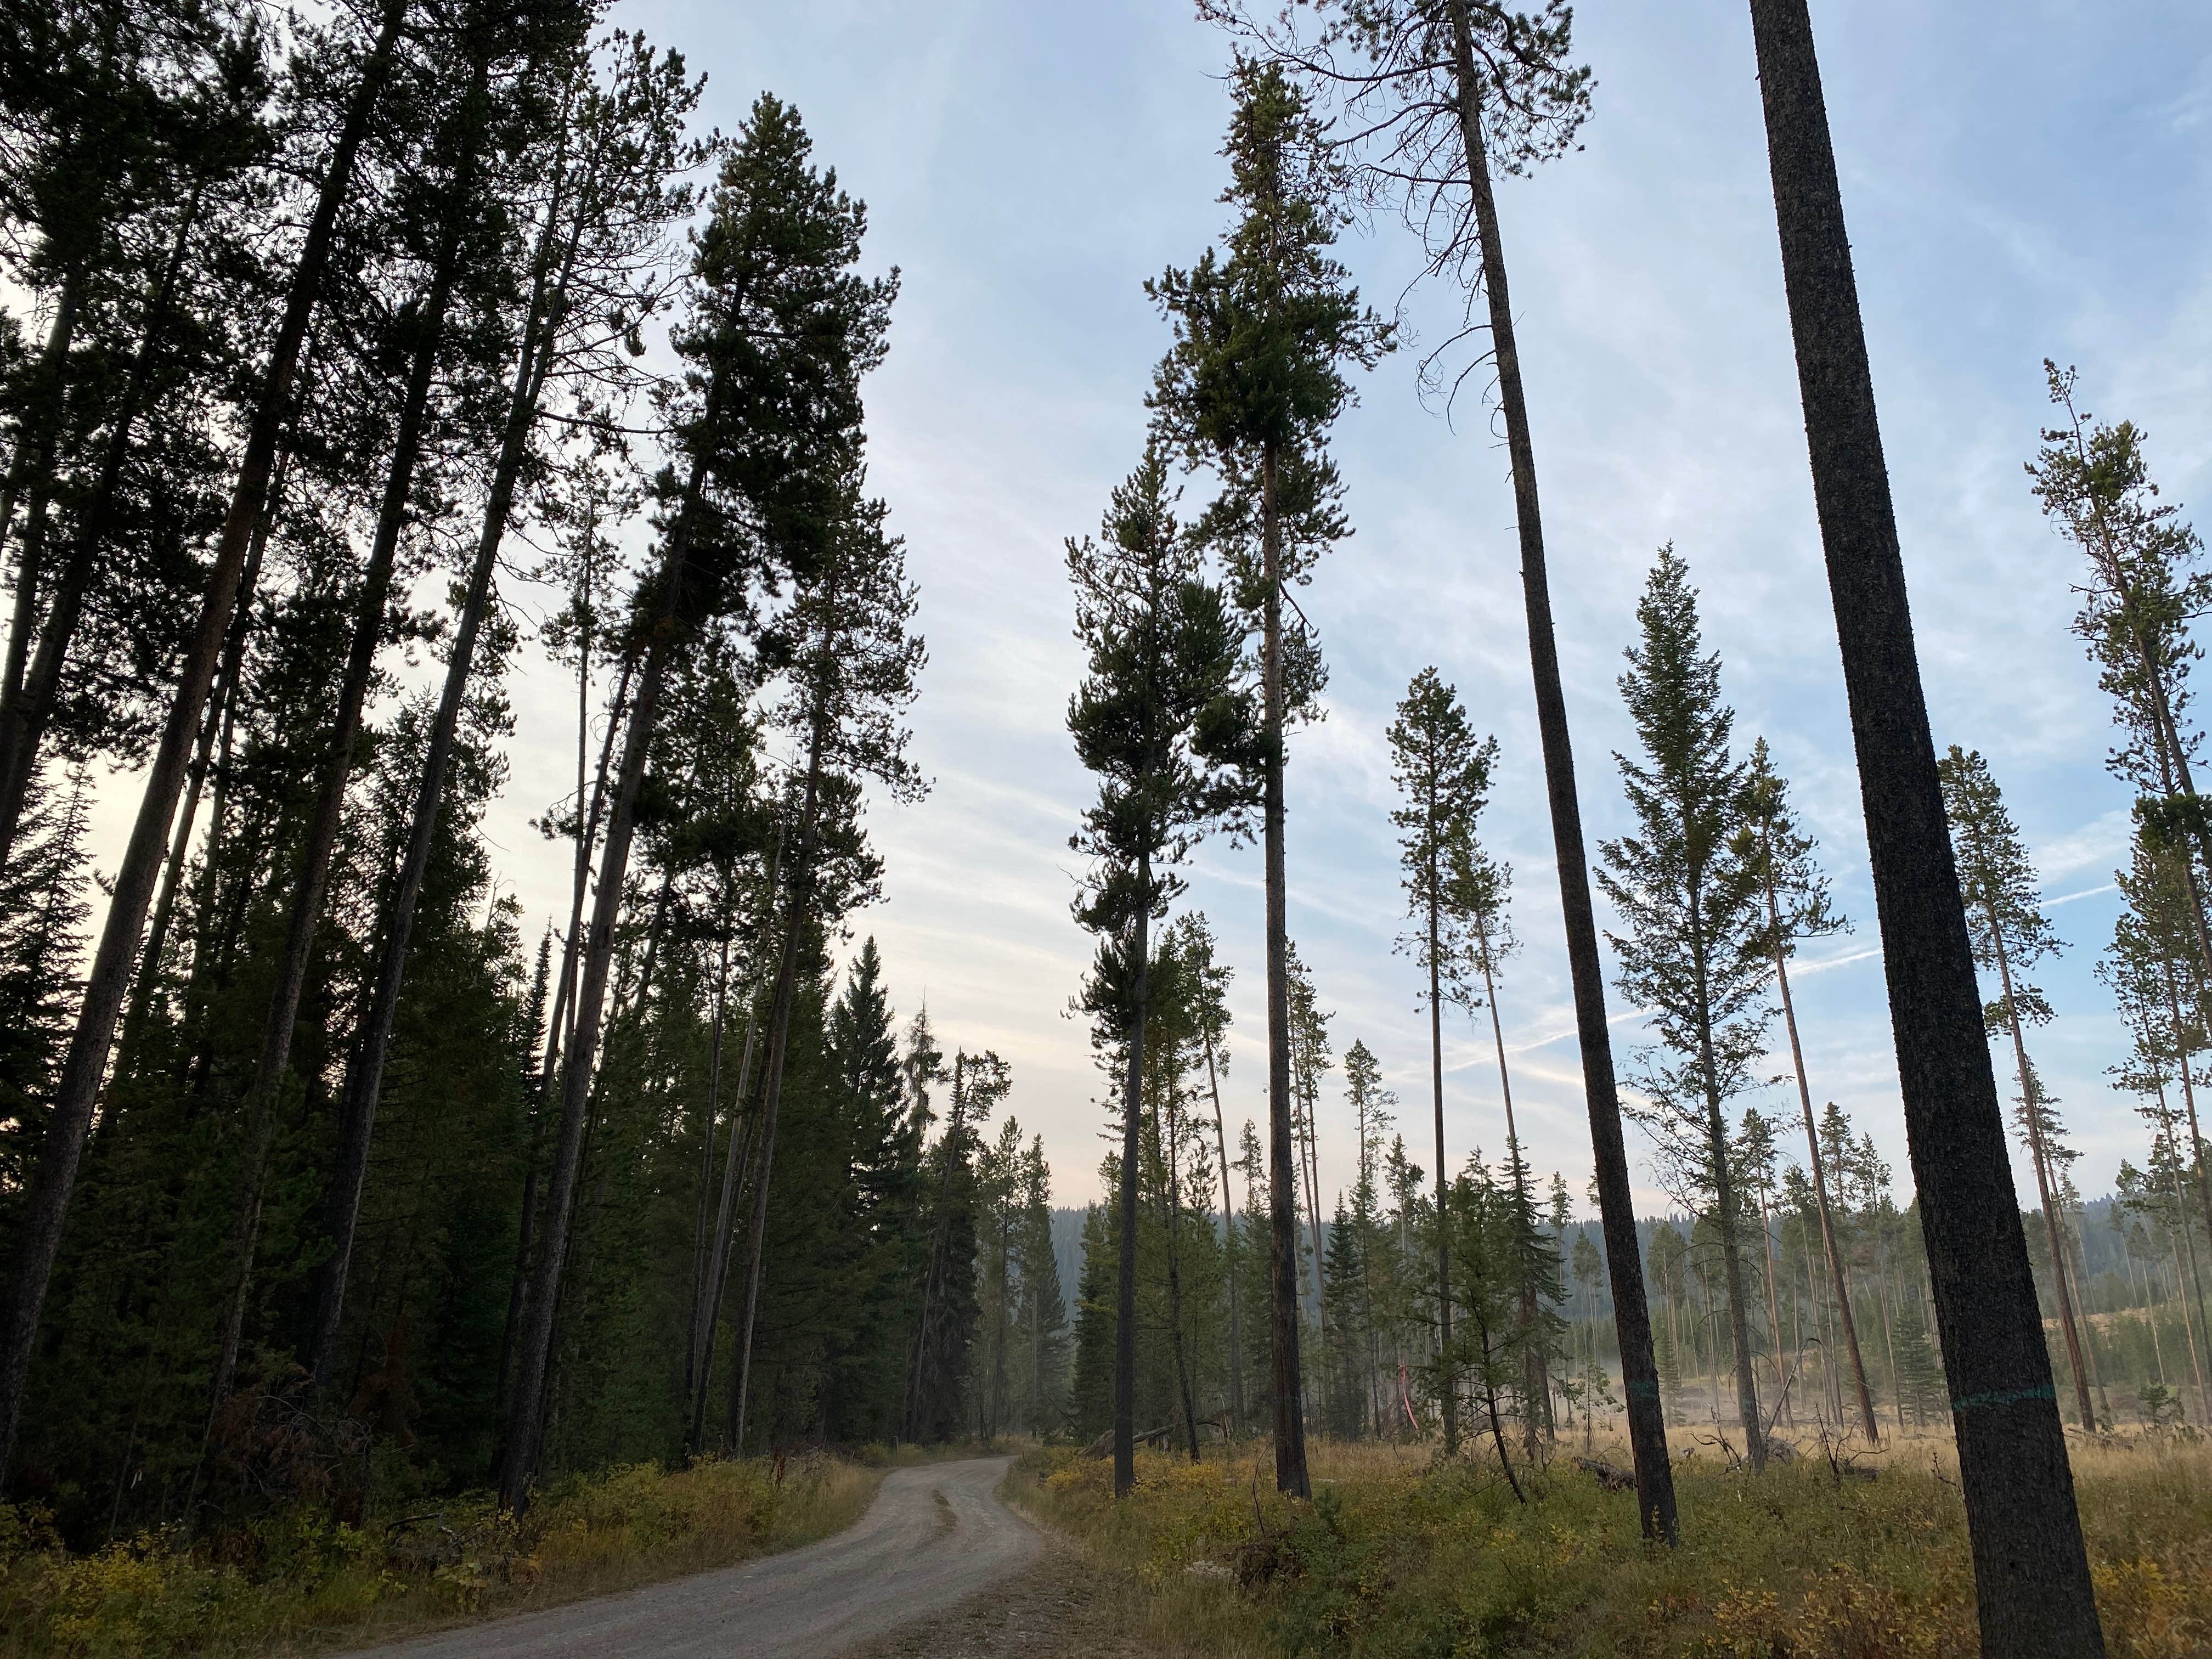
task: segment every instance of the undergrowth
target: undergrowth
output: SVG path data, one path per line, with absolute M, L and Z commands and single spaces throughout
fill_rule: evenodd
M 1847 1463 L 1812 1455 L 1752 1478 L 1707 1448 L 1679 1443 L 1676 1472 L 1683 1543 L 1671 1551 L 1642 1542 L 1632 1493 L 1606 1491 L 1565 1455 L 1530 1480 L 1532 1502 L 1518 1504 L 1489 1464 L 1439 1462 L 1424 1449 L 1319 1443 L 1310 1448 L 1316 1501 L 1297 1505 L 1273 1492 L 1272 1456 L 1264 1447 L 1213 1454 L 1200 1466 L 1163 1454 L 1140 1454 L 1137 1492 L 1119 1505 L 1111 1497 L 1110 1465 L 1055 1449 L 1025 1455 L 1009 1483 L 1010 1497 L 1142 1584 L 1154 1632 L 1185 1648 L 1227 1656 L 1543 1656 L 1543 1659 L 1671 1659 L 1674 1656 L 1739 1656 L 1742 1659 L 1942 1659 L 1978 1652 L 1964 1516 L 1947 1444 L 1929 1438 Z M 2115 1659 L 2177 1659 L 2212 1653 L 2212 1449 L 2134 1442 L 2076 1449 L 2075 1475 L 2108 1645 Z
M 0 1506 L 0 1659 L 283 1653 L 368 1642 L 476 1616 L 572 1601 L 809 1542 L 849 1525 L 872 1498 L 889 1455 L 870 1465 L 811 1453 L 784 1461 L 704 1462 L 680 1473 L 641 1464 L 560 1484 L 544 1492 L 520 1525 L 497 1513 L 488 1493 L 434 1501 L 355 1528 L 307 1507 L 272 1513 L 247 1527 L 187 1549 L 158 1534 L 119 1541 L 88 1556 L 68 1554 L 38 1509 Z

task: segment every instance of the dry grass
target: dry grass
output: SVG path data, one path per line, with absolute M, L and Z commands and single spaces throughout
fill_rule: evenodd
M 1599 1659 L 1722 1655 L 1771 1659 L 1932 1659 L 1977 1651 L 1963 1517 L 1948 1438 L 1903 1439 L 1879 1452 L 1829 1461 L 1819 1449 L 1755 1479 L 1736 1469 L 1708 1430 L 1674 1437 L 1684 1545 L 1668 1552 L 1642 1544 L 1630 1495 L 1604 1492 L 1563 1455 L 1520 1506 L 1488 1464 L 1437 1465 L 1425 1448 L 1317 1443 L 1312 1451 L 1316 1502 L 1296 1506 L 1273 1494 L 1270 1455 L 1259 1447 L 1200 1466 L 1144 1454 L 1134 1498 L 1115 1504 L 1108 1465 L 1050 1452 L 1024 1458 L 1010 1493 L 1145 1591 L 1144 1617 L 1162 1644 L 1217 1655 L 1522 1655 Z M 2177 1659 L 2212 1653 L 2212 1447 L 2132 1442 L 2076 1448 L 2076 1475 L 2108 1640 L 2115 1659 Z M 1626 1462 L 1625 1449 L 1600 1443 L 1599 1454 Z
M 307 1510 L 275 1516 L 215 1552 L 184 1553 L 150 1535 L 78 1558 L 62 1553 L 35 1515 L 0 1506 L 0 1656 L 277 1654 L 368 1644 L 489 1614 L 561 1604 L 808 1543 L 849 1525 L 872 1500 L 890 1457 L 871 1466 L 817 1455 L 792 1459 L 781 1469 L 763 1461 L 707 1462 L 679 1474 L 638 1465 L 548 1492 L 518 1528 L 479 1496 L 426 1504 L 419 1512 L 356 1529 Z

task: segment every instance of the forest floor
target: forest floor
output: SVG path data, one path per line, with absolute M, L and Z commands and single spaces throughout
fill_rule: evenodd
M 1059 1448 L 1025 1455 L 1005 1489 L 1017 1506 L 1081 1543 L 1088 1583 L 1079 1615 L 1103 1607 L 1120 1646 L 890 1648 L 885 1653 L 1106 1652 L 1231 1656 L 1473 1654 L 1568 1659 L 1656 1659 L 1719 1654 L 1770 1659 L 1939 1659 L 1978 1651 L 1963 1513 L 1948 1435 L 1899 1438 L 1876 1452 L 1805 1444 L 1802 1456 L 1753 1478 L 1735 1464 L 1711 1430 L 1674 1436 L 1682 1544 L 1670 1552 L 1643 1544 L 1631 1492 L 1607 1491 L 1573 1462 L 1584 1446 L 1561 1441 L 1544 1469 L 1518 1469 L 1530 1501 L 1517 1503 L 1492 1458 L 1442 1462 L 1427 1446 L 1314 1442 L 1309 1449 L 1316 1501 L 1298 1506 L 1278 1497 L 1266 1447 L 1206 1448 L 1203 1463 L 1140 1451 L 1136 1494 L 1116 1504 L 1108 1465 Z M 2107 1641 L 2114 1659 L 2190 1659 L 2212 1653 L 2212 1443 L 2169 1438 L 2077 1443 L 2073 1462 Z M 1626 1449 L 1600 1437 L 1589 1451 L 1625 1465 Z
M 705 1462 L 681 1473 L 641 1464 L 560 1483 L 543 1492 L 520 1528 L 498 1515 L 484 1493 L 419 1503 L 355 1528 L 306 1507 L 271 1513 L 249 1527 L 186 1549 L 161 1534 L 120 1540 L 91 1555 L 64 1552 L 34 1510 L 0 1505 L 0 1659 L 52 1656 L 295 1655 L 395 1639 L 601 1597 L 799 1547 L 846 1530 L 867 1510 L 890 1468 L 974 1451 L 946 1447 L 937 1453 L 856 1460 L 812 1454 L 775 1461 Z

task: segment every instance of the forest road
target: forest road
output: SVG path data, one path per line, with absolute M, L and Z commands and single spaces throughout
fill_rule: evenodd
M 1004 1456 L 901 1468 L 888 1475 L 867 1512 L 848 1530 L 812 1546 L 632 1591 L 453 1630 L 437 1636 L 363 1650 L 355 1659 L 519 1659 L 538 1656 L 620 1656 L 622 1659 L 787 1659 L 830 1655 L 944 1609 L 1031 1566 L 1044 1549 L 1042 1535 L 994 1496 L 1012 1459 Z

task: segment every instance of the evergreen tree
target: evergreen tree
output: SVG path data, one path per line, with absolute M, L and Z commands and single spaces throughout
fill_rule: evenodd
M 1976 963 L 1997 975 L 1999 994 L 1985 1009 L 1984 1022 L 1990 1036 L 2009 1038 L 2020 1092 L 2018 1121 L 2035 1170 L 2061 1322 L 2081 1421 L 2086 1427 L 2095 1422 L 2056 1207 L 2055 1182 L 2044 1133 L 2050 1120 L 2024 1042 L 2027 1027 L 2047 1024 L 2054 1015 L 2041 991 L 2021 977 L 2033 964 L 2063 948 L 2039 902 L 2040 885 L 2019 831 L 1982 755 L 1953 744 L 1939 766 Z
M 1601 884 L 1629 930 L 1610 937 L 1620 960 L 1620 988 L 1633 1006 L 1650 1010 L 1657 1042 L 1640 1056 L 1638 1081 L 1651 1102 L 1638 1116 L 1651 1132 L 1671 1179 L 1713 1219 L 1719 1242 L 1741 1421 L 1753 1470 L 1765 1464 L 1741 1254 L 1745 1221 L 1724 1105 L 1753 1082 L 1751 1067 L 1764 1051 L 1771 960 L 1760 860 L 1742 823 L 1747 768 L 1730 750 L 1734 713 L 1720 699 L 1718 655 L 1704 653 L 1693 589 L 1671 544 L 1662 550 L 1638 609 L 1641 642 L 1626 653 L 1631 666 L 1620 683 L 1644 751 L 1640 762 L 1616 756 L 1639 834 L 1601 843 Z
M 1468 975 L 1477 954 L 1468 884 L 1455 884 L 1455 872 L 1476 868 L 1470 853 L 1475 819 L 1486 802 L 1497 752 L 1495 738 L 1477 739 L 1452 689 L 1430 667 L 1416 675 L 1389 732 L 1395 779 L 1406 802 L 1392 811 L 1392 821 L 1401 830 L 1401 878 L 1417 931 L 1397 943 L 1401 950 L 1410 948 L 1426 973 L 1439 1214 L 1447 1212 L 1441 1009 L 1445 999 L 1466 1003 L 1473 994 Z M 1437 1297 L 1440 1352 L 1451 1353 L 1449 1226 L 1437 1228 Z M 1446 1455 L 1457 1451 L 1456 1388 L 1448 1376 L 1439 1382 Z
M 1094 860 L 1077 919 L 1102 937 L 1087 1002 L 1125 1065 L 1120 1105 L 1121 1132 L 1115 1469 L 1117 1496 L 1133 1486 L 1137 1196 L 1147 1024 L 1154 996 L 1152 924 L 1182 887 L 1175 872 L 1209 824 L 1237 805 L 1236 787 L 1217 771 L 1218 761 L 1243 744 L 1244 712 L 1235 689 L 1237 645 L 1221 592 L 1201 580 L 1196 548 L 1173 518 L 1165 457 L 1154 442 L 1138 469 L 1114 494 L 1102 526 L 1102 543 L 1068 541 L 1066 562 L 1077 598 L 1076 635 L 1087 653 L 1087 675 L 1071 702 L 1067 721 L 1079 758 L 1101 778 L 1100 795 L 1070 846 Z
M 1235 70 L 1236 101 L 1226 148 L 1233 180 L 1223 198 L 1237 214 L 1224 258 L 1210 250 L 1188 271 L 1170 269 L 1147 289 L 1175 324 L 1176 343 L 1158 372 L 1152 400 L 1165 438 L 1218 470 L 1227 487 L 1214 532 L 1240 549 L 1240 599 L 1259 617 L 1261 714 L 1256 756 L 1265 866 L 1271 1150 L 1273 1399 L 1279 1488 L 1301 1497 L 1310 1496 L 1298 1400 L 1294 1173 L 1283 776 L 1287 725 L 1317 690 L 1319 664 L 1311 640 L 1286 641 L 1281 616 L 1286 584 L 1308 580 L 1313 558 L 1346 530 L 1335 506 L 1340 486 L 1324 449 L 1327 431 L 1352 394 L 1341 365 L 1370 363 L 1389 343 L 1389 330 L 1361 305 L 1343 267 L 1328 253 L 1339 229 L 1337 165 L 1307 101 L 1279 69 L 1240 60 Z

